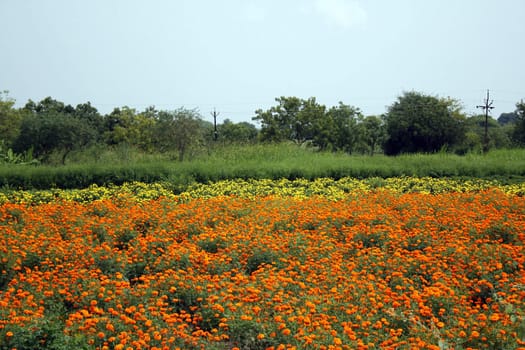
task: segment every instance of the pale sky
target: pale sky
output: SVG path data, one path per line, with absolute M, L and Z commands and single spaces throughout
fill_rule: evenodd
M 30 99 L 37 102 L 48 96 L 74 106 L 89 101 L 102 113 L 108 113 L 115 107 L 129 106 L 141 110 L 152 105 L 161 110 L 172 110 L 180 107 L 198 108 L 205 120 L 212 120 L 210 113 L 215 107 L 220 114 L 218 120 L 251 121 L 256 109 L 269 109 L 279 96 L 316 97 L 319 103 L 332 107 L 340 101 L 359 108 L 366 115 L 380 115 L 405 91 L 417 91 L 427 94 L 460 99 L 469 114 L 483 112 L 475 107 L 482 104 L 488 88 L 494 101 L 493 117 L 514 110 L 516 102 L 525 98 L 525 45 L 524 0 L 171 0 L 0 0 L 0 90 L 7 90 L 20 107 Z

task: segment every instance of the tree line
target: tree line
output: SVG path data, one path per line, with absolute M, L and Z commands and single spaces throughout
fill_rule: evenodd
M 463 112 L 460 102 L 454 99 L 427 95 L 417 92 L 404 92 L 381 116 L 364 116 L 359 108 L 340 102 L 337 106 L 329 107 L 319 103 L 315 98 L 281 97 L 275 99 L 276 104 L 267 110 L 257 109 L 252 120 L 260 126 L 247 122 L 236 123 L 226 118 L 217 125 L 217 140 L 213 123 L 204 120 L 198 110 L 182 108 L 170 111 L 158 110 L 154 107 L 149 107 L 142 111 L 127 107 L 114 108 L 112 112 L 103 115 L 88 102 L 72 106 L 49 97 L 37 102 L 30 100 L 21 108 L 14 108 L 15 101 L 5 92 L 0 94 L 0 152 L 4 162 L 36 159 L 42 162 L 48 162 L 52 155 L 58 156 L 63 164 L 71 152 L 90 148 L 131 147 L 147 153 L 169 153 L 179 160 L 185 160 L 198 150 L 205 149 L 216 143 L 223 144 L 269 142 L 293 142 L 323 151 L 369 154 L 382 153 L 389 155 L 418 152 L 430 153 L 445 150 L 461 154 L 493 148 L 520 147 L 525 146 L 525 105 L 523 101 L 517 103 L 515 111 L 501 114 L 497 120 L 489 118 L 486 125 L 485 115 L 468 116 Z

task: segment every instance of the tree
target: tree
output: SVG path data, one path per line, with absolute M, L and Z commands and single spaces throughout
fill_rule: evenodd
M 114 108 L 112 112 L 104 118 L 104 137 L 105 141 L 108 145 L 131 144 L 137 135 L 137 133 L 132 130 L 132 125 L 134 121 L 136 113 L 135 109 L 125 106 L 121 108 Z
M 489 148 L 502 148 L 510 146 L 510 139 L 501 125 L 494 119 L 489 116 L 487 125 L 488 145 Z M 486 120 L 485 115 L 476 115 L 465 119 L 465 129 L 467 133 L 473 133 L 477 135 L 480 141 L 480 144 L 470 144 L 475 147 L 467 150 L 480 149 L 484 148 L 481 142 L 484 140 L 485 130 L 485 122 Z M 471 143 L 475 138 L 470 134 L 469 137 L 465 137 L 464 140 Z M 459 144 L 463 144 L 463 141 Z
M 367 116 L 361 120 L 360 124 L 361 130 L 360 134 L 361 140 L 364 144 L 369 154 L 373 155 L 376 150 L 383 142 L 385 138 L 385 128 L 384 121 L 381 117 L 377 116 Z
M 50 97 L 47 97 L 37 103 L 36 103 L 30 99 L 24 107 L 24 110 L 36 114 L 43 114 L 58 113 L 71 114 L 74 112 L 74 108 L 70 105 L 66 105 L 62 102 L 54 99 Z
M 8 95 L 8 91 L 3 91 L 5 92 L 0 92 L 0 144 L 8 148 L 11 148 L 13 143 L 16 139 L 19 133 L 22 116 L 19 110 L 14 108 L 15 100 L 10 98 Z
M 327 117 L 326 106 L 318 104 L 314 96 L 306 100 L 301 100 L 301 106 L 292 124 L 291 132 L 291 140 L 297 143 L 301 144 L 307 141 L 312 141 L 315 145 L 315 136 L 318 132 L 318 124 L 326 121 Z
M 20 153 L 25 152 L 32 149 L 35 157 L 46 159 L 52 152 L 57 151 L 62 152 L 62 163 L 65 163 L 66 157 L 71 151 L 85 146 L 95 139 L 96 133 L 91 129 L 87 123 L 77 118 L 72 117 L 62 113 L 49 112 L 42 114 L 27 114 L 22 121 L 19 135 L 14 144 L 14 151 Z
M 313 140 L 315 131 L 314 127 L 318 122 L 318 120 L 325 117 L 326 107 L 317 103 L 314 97 L 305 100 L 295 97 L 281 97 L 276 99 L 279 105 L 271 107 L 268 111 L 256 110 L 256 116 L 252 119 L 261 123 L 261 127 L 260 136 L 262 141 L 274 142 L 289 141 L 293 141 L 297 143 L 302 143 Z
M 339 102 L 338 106 L 331 107 L 322 117 L 316 118 L 312 129 L 313 137 L 313 145 L 319 147 L 320 150 L 342 151 L 352 153 L 357 144 L 359 135 L 358 130 L 358 120 L 361 116 L 359 109 L 349 105 Z
M 333 127 L 331 142 L 331 148 L 335 151 L 343 151 L 348 153 L 352 153 L 358 141 L 358 118 L 362 115 L 358 108 L 339 102 L 338 106 L 330 108 L 327 113 L 328 118 Z
M 109 145 L 124 145 L 136 147 L 141 150 L 147 152 L 153 151 L 155 144 L 155 133 L 158 115 L 159 112 L 152 107 L 148 107 L 145 111 L 138 113 L 135 109 L 125 106 L 121 108 L 115 108 L 110 114 L 105 117 L 104 128 L 105 129 L 104 136 L 105 142 Z
M 518 116 L 516 112 L 513 112 L 509 113 L 501 113 L 497 120 L 500 125 L 515 124 L 518 118 Z
M 321 150 L 342 151 L 351 153 L 355 147 L 358 139 L 357 120 L 360 115 L 359 109 L 341 102 L 337 105 L 327 110 L 325 106 L 318 103 L 314 97 L 305 100 L 294 97 L 282 97 L 275 99 L 279 104 L 266 111 L 258 110 L 254 119 L 261 122 L 260 137 L 262 141 L 282 141 L 289 140 L 301 144 L 307 142 Z
M 389 107 L 386 116 L 386 127 L 387 137 L 384 145 L 385 153 L 389 155 L 394 155 L 402 153 L 427 152 L 436 152 L 444 147 L 453 145 L 464 136 L 464 117 L 458 102 L 454 100 L 434 97 L 415 92 L 405 92 L 396 102 Z
M 516 109 L 515 114 L 517 115 L 517 119 L 513 134 L 512 135 L 515 142 L 520 145 L 525 145 L 525 103 L 523 100 L 516 104 Z
M 97 134 L 97 141 L 102 139 L 103 131 L 104 133 L 104 120 L 102 116 L 95 107 L 92 106 L 90 102 L 86 102 L 88 103 L 79 104 L 76 106 L 72 114 L 75 117 L 86 122 Z
M 52 152 L 62 152 L 62 163 L 65 163 L 66 157 L 72 150 L 84 147 L 90 143 L 95 142 L 97 138 L 97 132 L 93 129 L 88 121 L 81 118 L 75 114 L 75 108 L 48 97 L 37 103 L 29 100 L 21 110 L 22 116 L 19 133 L 13 144 L 14 151 L 20 153 L 32 150 L 34 156 L 45 160 Z M 79 112 L 84 108 L 80 107 Z
M 271 107 L 269 110 L 264 111 L 260 109 L 255 112 L 256 116 L 252 118 L 252 119 L 261 123 L 261 129 L 260 136 L 262 141 L 277 142 L 294 139 L 294 133 L 293 129 L 297 122 L 297 116 L 303 104 L 302 100 L 296 97 L 281 97 L 275 99 L 279 105 Z
M 222 124 L 220 124 L 217 126 L 219 139 L 220 140 L 227 143 L 249 143 L 254 142 L 257 138 L 258 133 L 257 128 L 253 124 L 246 122 L 235 123 L 228 119 L 225 119 Z
M 204 137 L 202 118 L 196 109 L 192 110 L 182 108 L 169 112 L 163 111 L 159 113 L 156 133 L 157 137 L 156 143 L 157 149 L 163 152 L 173 150 L 177 151 L 179 161 L 183 161 L 191 149 L 202 145 Z

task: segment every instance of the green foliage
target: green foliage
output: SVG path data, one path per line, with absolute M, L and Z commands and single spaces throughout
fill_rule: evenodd
M 429 237 L 425 235 L 421 235 L 409 236 L 405 243 L 404 248 L 409 251 L 423 250 L 428 247 L 431 246 L 431 241 Z
M 205 296 L 204 292 L 197 289 L 190 285 L 182 285 L 184 286 L 177 287 L 176 291 L 171 296 L 169 300 L 170 304 L 174 306 L 178 312 L 184 310 L 185 312 L 192 313 L 194 308 L 200 306 Z
M 97 137 L 97 141 L 101 141 L 101 138 L 104 130 L 103 128 L 104 124 L 104 120 L 96 108 L 92 106 L 90 102 L 85 102 L 87 103 L 78 104 L 75 109 L 72 113 L 73 116 L 82 120 L 88 124 L 92 129 L 96 131 Z
M 338 106 L 330 108 L 322 118 L 314 119 L 315 126 L 313 130 L 313 145 L 318 147 L 322 150 L 341 151 L 349 153 L 353 152 L 356 146 L 360 136 L 358 124 L 358 120 L 361 116 L 359 109 L 339 102 Z
M 338 106 L 327 109 L 324 105 L 320 105 L 313 96 L 306 100 L 295 97 L 281 97 L 275 99 L 279 104 L 265 111 L 257 110 L 256 115 L 253 119 L 261 123 L 260 139 L 264 142 L 273 142 L 292 141 L 299 144 L 308 142 L 321 150 L 342 151 L 352 153 L 359 137 L 357 123 L 357 119 L 360 115 L 359 109 L 340 102 Z
M 353 241 L 364 248 L 380 247 L 379 248 L 383 247 L 387 239 L 387 234 L 380 232 L 366 233 L 364 232 L 356 234 L 353 238 Z
M 147 109 L 143 113 L 139 113 L 134 109 L 125 106 L 121 108 L 116 108 L 104 119 L 105 127 L 104 138 L 106 143 L 110 145 L 131 145 L 145 151 L 153 151 L 154 136 L 156 123 L 155 116 L 156 111 L 153 109 Z
M 415 92 L 405 92 L 394 104 L 389 107 L 386 117 L 387 138 L 384 146 L 386 154 L 392 155 L 421 152 L 427 153 L 436 152 L 447 146 L 453 145 L 464 136 L 464 128 L 463 117 L 460 111 L 457 101 L 430 96 Z
M 63 152 L 62 163 L 65 163 L 65 158 L 73 149 L 83 147 L 95 140 L 96 134 L 85 121 L 66 114 L 55 112 L 46 112 L 48 113 L 31 114 L 25 115 L 22 121 L 19 135 L 13 146 L 14 151 L 21 153 L 32 149 L 34 153 L 35 157 L 39 157 L 44 159 L 54 151 L 59 151 Z
M 359 125 L 360 131 L 359 133 L 360 137 L 360 141 L 363 146 L 363 153 L 367 153 L 371 155 L 381 150 L 381 146 L 385 139 L 386 135 L 385 124 L 383 118 L 376 116 L 369 116 L 362 118 L 361 116 Z
M 21 111 L 22 118 L 19 135 L 13 144 L 14 149 L 19 152 L 29 150 L 33 150 L 36 157 L 46 159 L 52 152 L 61 152 L 61 163 L 64 164 L 67 155 L 74 149 L 82 148 L 89 144 L 98 140 L 98 129 L 100 124 L 101 118 L 95 108 L 88 103 L 78 105 L 76 109 L 70 105 L 66 105 L 61 102 L 48 97 L 37 103 L 29 100 Z
M 38 254 L 34 252 L 28 252 L 22 261 L 21 266 L 22 270 L 24 268 L 33 269 L 36 267 L 40 266 L 40 265 L 42 261 L 42 257 Z
M 32 188 L 36 189 L 57 188 L 86 188 L 93 184 L 99 185 L 110 184 L 118 185 L 127 182 L 137 181 L 151 183 L 165 180 L 176 169 L 170 170 L 170 164 L 167 162 L 147 163 L 117 164 L 82 164 L 63 166 L 59 167 L 51 166 L 25 167 L 26 166 L 8 166 L 0 167 L 0 186 L 11 188 Z M 178 178 L 182 181 L 184 178 Z
M 115 243 L 115 247 L 120 250 L 127 250 L 130 245 L 132 240 L 136 238 L 138 234 L 133 230 L 127 228 L 119 232 L 117 232 L 116 242 Z
M 32 114 L 70 114 L 74 112 L 74 108 L 70 105 L 66 105 L 62 102 L 54 99 L 50 97 L 47 97 L 40 101 L 41 102 L 36 103 L 30 99 L 26 104 L 23 109 L 23 110 Z
M 245 270 L 247 274 L 251 274 L 260 268 L 264 265 L 274 265 L 278 263 L 278 258 L 279 258 L 277 253 L 273 251 L 264 249 L 255 249 L 249 257 L 248 257 Z
M 204 142 L 204 125 L 201 117 L 197 110 L 190 110 L 182 108 L 171 112 L 163 112 L 159 113 L 159 118 L 156 127 L 156 148 L 162 152 L 173 150 L 177 152 L 179 161 L 183 161 L 189 153 L 202 146 Z
M 243 320 L 239 319 L 232 322 L 229 328 L 228 334 L 232 345 L 240 349 L 253 350 L 261 350 L 269 348 L 272 345 L 270 340 L 265 339 L 259 340 L 257 336 L 265 333 L 263 326 L 259 323 L 252 320 Z
M 513 244 L 519 241 L 517 233 L 513 227 L 506 226 L 505 224 L 500 222 L 501 223 L 496 223 L 490 226 L 484 230 L 481 234 L 482 237 L 489 240 L 505 244 Z
M 241 143 L 242 144 L 249 143 L 253 143 L 257 141 L 258 131 L 254 125 L 246 122 L 235 123 L 228 119 L 225 119 L 222 124 L 217 125 L 218 133 L 218 140 L 224 143 L 229 144 Z
M 522 99 L 522 101 L 516 104 L 516 109 L 515 113 L 517 117 L 515 128 L 512 136 L 514 141 L 518 144 L 522 146 L 525 145 L 525 103 Z
M 86 350 L 92 348 L 88 345 L 87 336 L 80 334 L 69 336 L 63 332 L 64 326 L 64 322 L 58 314 L 41 319 L 36 319 L 24 327 L 18 326 L 7 329 L 3 329 L 0 334 L 0 338 L 6 339 L 3 331 L 10 331 L 15 335 L 7 340 L 6 343 L 0 343 L 0 349 L 5 350 L 9 349 L 26 350 L 42 349 L 43 350 L 62 350 L 73 349 Z
M 455 151 L 462 154 L 472 151 L 482 151 L 485 140 L 485 115 L 476 115 L 466 119 L 465 123 L 466 131 L 465 138 L 454 146 Z M 488 147 L 489 149 L 500 148 L 506 148 L 511 146 L 511 140 L 504 127 L 499 124 L 495 119 L 489 117 L 487 125 Z
M 61 188 L 65 189 L 86 188 L 92 185 L 116 185 L 136 181 L 148 183 L 160 182 L 169 183 L 174 192 L 179 193 L 196 182 L 202 183 L 230 179 L 288 179 L 330 177 L 336 179 L 344 177 L 365 178 L 385 178 L 401 176 L 466 177 L 497 178 L 506 181 L 517 181 L 525 177 L 525 149 L 505 150 L 493 150 L 486 154 L 469 153 L 464 156 L 443 153 L 433 154 L 411 154 L 389 157 L 382 155 L 368 156 L 326 152 L 319 152 L 290 143 L 283 144 L 269 144 L 218 146 L 190 161 L 180 162 L 172 162 L 167 156 L 154 158 L 142 157 L 132 153 L 130 161 L 118 160 L 109 154 L 102 159 L 116 159 L 112 162 L 75 164 L 63 166 L 42 165 L 34 167 L 15 165 L 0 165 L 0 187 L 7 189 L 40 189 Z
M 39 164 L 38 160 L 33 158 L 32 148 L 20 154 L 15 153 L 11 148 L 6 148 L 0 141 L 0 164 L 10 164 L 31 165 L 35 165 Z
M 513 112 L 509 113 L 501 113 L 497 120 L 500 125 L 515 124 L 518 118 L 518 117 L 517 113 Z
M 6 253 L 2 252 L 0 255 L 0 291 L 4 291 L 11 280 L 15 276 L 15 271 L 13 268 L 14 262 L 10 255 Z
M 95 264 L 100 270 L 103 274 L 107 275 L 111 275 L 117 272 L 121 271 L 121 267 L 114 256 L 97 255 L 95 258 Z
M 15 100 L 8 97 L 8 91 L 0 92 L 0 142 L 9 148 L 18 136 L 20 129 L 20 125 L 22 118 L 20 111 L 14 108 Z
M 224 248 L 225 244 L 224 240 L 220 238 L 216 238 L 214 239 L 208 239 L 200 241 L 197 243 L 200 248 L 209 253 L 213 254 L 217 253 L 219 249 Z
M 228 119 L 218 126 L 217 140 L 215 140 L 213 124 L 202 119 L 198 111 L 181 108 L 173 111 L 160 111 L 151 106 L 140 112 L 125 105 L 102 117 L 89 102 L 72 106 L 48 97 L 38 102 L 28 101 L 22 109 L 14 109 L 14 101 L 4 92 L 0 97 L 0 163 L 21 164 L 35 164 L 36 160 L 48 164 L 95 163 L 115 165 L 132 162 L 171 160 L 193 160 L 204 155 L 213 157 L 217 149 L 233 145 L 258 145 L 259 140 L 265 143 L 291 142 L 317 151 L 380 154 L 384 145 L 387 154 L 393 154 L 450 150 L 460 154 L 479 151 L 483 142 L 483 129 L 478 116 L 465 120 L 458 101 L 428 96 L 414 92 L 405 93 L 391 106 L 385 116 L 362 116 L 358 108 L 341 103 L 330 108 L 318 103 L 315 98 L 280 97 L 276 99 L 277 105 L 265 111 L 257 110 L 253 119 L 261 124 L 260 131 L 252 124 L 246 122 L 234 123 Z M 525 144 L 524 104 L 520 102 L 515 113 L 502 114 L 498 124 L 491 120 L 489 128 L 490 148 L 497 148 Z M 201 173 L 201 164 L 190 168 L 198 174 L 168 174 L 168 178 L 181 178 L 186 182 L 227 178 L 231 172 L 246 178 L 252 170 L 223 169 L 209 177 Z M 274 170 L 258 170 L 258 174 L 270 172 L 272 176 L 297 177 L 302 172 L 296 168 L 298 162 L 289 162 L 288 166 Z M 344 176 L 340 169 L 325 174 L 331 176 Z M 268 161 L 256 154 L 256 160 Z
M 103 226 L 93 226 L 91 230 L 98 243 L 101 244 L 107 241 L 108 239 L 108 234 L 107 229 Z
M 255 112 L 256 116 L 252 119 L 261 123 L 261 129 L 260 136 L 262 141 L 271 142 L 282 142 L 288 140 L 295 140 L 297 136 L 297 132 L 292 129 L 297 122 L 298 117 L 297 116 L 301 109 L 303 101 L 296 97 L 281 97 L 276 99 L 277 105 L 266 111 L 260 109 Z
M 127 264 L 124 270 L 124 276 L 129 280 L 132 285 L 138 282 L 138 279 L 146 272 L 147 264 L 146 262 L 142 261 L 137 261 L 139 262 L 135 262 Z

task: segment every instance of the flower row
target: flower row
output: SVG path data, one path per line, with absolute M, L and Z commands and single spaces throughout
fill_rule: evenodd
M 167 198 L 137 201 L 126 196 L 90 202 L 59 201 L 37 205 L 6 203 L 0 206 L 0 332 L 2 348 L 29 348 L 37 343 L 40 349 L 75 348 L 116 349 L 284 349 L 456 348 L 516 349 L 525 345 L 525 198 L 495 190 L 461 193 L 401 193 L 389 190 L 348 192 L 342 200 L 334 201 L 335 196 L 298 198 L 292 195 L 249 198 L 222 196 L 177 201 Z M 331 188 L 325 184 L 359 184 L 357 180 L 334 181 L 325 179 L 313 182 L 308 188 Z M 300 188 L 307 182 L 291 181 L 280 189 Z
M 219 181 L 214 183 L 202 184 L 195 183 L 189 186 L 186 191 L 176 195 L 170 183 L 157 183 L 149 184 L 137 182 L 127 183 L 121 186 L 101 186 L 93 185 L 86 189 L 72 190 L 62 190 L 58 189 L 34 191 L 6 191 L 0 192 L 0 203 L 47 203 L 58 200 L 74 201 L 84 203 L 96 200 L 107 199 L 124 196 L 144 201 L 164 197 L 183 201 L 192 198 L 209 198 L 218 196 L 231 195 L 246 198 L 253 198 L 257 196 L 286 196 L 300 198 L 307 198 L 314 195 L 336 200 L 343 199 L 349 192 L 364 192 L 382 189 L 400 193 L 428 193 L 433 194 L 451 192 L 461 192 L 482 191 L 492 188 L 496 188 L 508 194 L 525 196 L 525 183 L 505 184 L 495 180 L 470 179 L 466 180 L 427 177 L 421 178 L 412 177 L 355 179 L 346 177 L 336 180 L 329 178 L 320 178 L 313 180 L 300 179 L 290 180 L 286 179 L 276 180 L 263 179 L 259 180 L 252 179 L 248 180 L 239 179 Z

